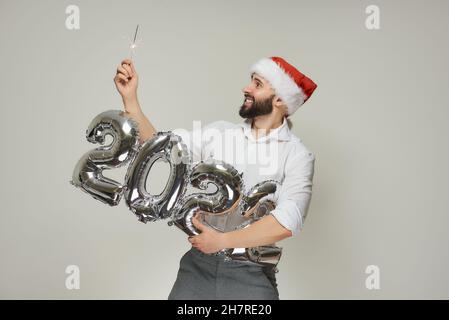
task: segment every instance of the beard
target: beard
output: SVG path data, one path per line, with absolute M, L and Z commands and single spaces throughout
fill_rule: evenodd
M 244 102 L 240 108 L 239 113 L 239 115 L 243 118 L 245 118 L 250 119 L 255 117 L 264 115 L 269 114 L 272 112 L 273 108 L 272 101 L 275 96 L 274 94 L 269 97 L 265 99 L 260 101 L 256 101 L 253 97 L 249 95 L 245 95 L 245 99 L 247 97 L 253 98 L 253 102 L 251 106 L 246 106 Z

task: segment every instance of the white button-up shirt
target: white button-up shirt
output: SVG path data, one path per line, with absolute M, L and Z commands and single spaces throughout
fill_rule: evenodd
M 281 225 L 291 231 L 294 236 L 302 229 L 311 200 L 315 158 L 314 154 L 307 149 L 298 137 L 293 134 L 288 127 L 285 117 L 283 124 L 276 129 L 270 130 L 268 134 L 260 136 L 256 139 L 253 134 L 251 128 L 252 121 L 248 119 L 241 123 L 237 124 L 225 121 L 215 121 L 203 127 L 194 127 L 191 132 L 180 128 L 171 131 L 180 136 L 191 152 L 194 162 L 211 158 L 226 162 L 243 174 L 244 188 L 245 192 L 258 183 L 267 180 L 276 180 L 280 182 L 281 186 L 274 195 L 267 197 L 276 202 L 276 208 L 270 212 Z

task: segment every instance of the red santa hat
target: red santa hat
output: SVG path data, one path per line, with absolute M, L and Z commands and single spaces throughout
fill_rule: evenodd
M 287 62 L 282 57 L 271 57 L 269 58 L 263 58 L 252 65 L 250 69 L 251 73 L 256 73 L 261 76 L 270 83 L 276 93 L 286 105 L 288 110 L 288 116 L 292 115 L 304 102 L 308 100 L 317 86 L 313 81 Z

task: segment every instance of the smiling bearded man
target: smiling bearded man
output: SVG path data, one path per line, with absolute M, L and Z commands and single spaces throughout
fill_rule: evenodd
M 238 261 L 225 261 L 223 256 L 210 254 L 226 248 L 248 248 L 272 244 L 299 233 L 303 226 L 311 199 L 315 157 L 300 140 L 290 131 L 287 120 L 312 94 L 317 86 L 313 81 L 280 57 L 272 57 L 259 60 L 250 68 L 251 82 L 243 89 L 244 101 L 239 111 L 240 116 L 245 119 L 243 123 L 236 124 L 225 121 L 211 122 L 205 129 L 211 129 L 222 133 L 231 131 L 236 139 L 236 145 L 243 148 L 247 155 L 258 155 L 261 146 L 274 146 L 276 151 L 269 154 L 268 162 L 277 164 L 270 170 L 264 170 L 262 162 L 238 161 L 229 155 L 231 150 L 219 150 L 220 135 L 209 136 L 205 140 L 201 134 L 200 141 L 194 141 L 195 132 L 191 131 L 172 130 L 188 145 L 194 160 L 201 160 L 210 158 L 227 162 L 243 174 L 245 185 L 252 186 L 269 179 L 280 181 L 281 185 L 275 196 L 276 207 L 268 215 L 244 228 L 227 232 L 219 232 L 194 218 L 193 223 L 200 233 L 187 239 L 193 246 L 181 259 L 177 277 L 168 299 L 279 299 L 274 268 L 266 268 L 261 266 L 244 264 Z M 124 60 L 118 68 L 114 81 L 123 100 L 125 109 L 139 124 L 141 142 L 151 138 L 157 131 L 143 113 L 137 98 L 137 87 L 138 77 L 131 60 Z

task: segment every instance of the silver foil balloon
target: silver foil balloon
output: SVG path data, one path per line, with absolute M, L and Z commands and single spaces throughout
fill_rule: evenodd
M 279 182 L 274 180 L 268 180 L 261 182 L 252 187 L 242 200 L 240 204 L 240 211 L 243 216 L 248 217 L 252 214 L 257 207 L 261 200 L 269 195 L 274 194 L 280 186 Z
M 229 260 L 239 261 L 243 263 L 260 265 L 266 267 L 276 267 L 282 255 L 282 248 L 275 246 L 275 244 L 246 248 L 232 248 L 224 250 L 220 253 L 224 253 L 225 257 Z M 264 199 L 256 204 L 251 200 L 253 206 L 247 210 L 252 213 L 249 215 L 244 212 L 239 212 L 240 217 L 248 219 L 244 222 L 236 226 L 235 229 L 239 229 L 248 227 L 251 224 L 269 214 L 275 208 L 275 204 L 273 201 Z M 273 181 L 265 181 L 252 188 L 252 189 L 246 197 L 246 200 L 255 196 L 257 190 L 263 190 L 255 197 L 264 197 L 261 195 L 268 191 L 264 188 L 270 189 L 278 184 Z
M 243 194 L 237 208 L 224 215 L 208 214 L 203 217 L 204 222 L 218 231 L 223 232 L 227 232 L 242 228 L 251 223 L 261 218 L 263 214 L 263 210 L 258 210 L 260 204 L 270 196 L 274 194 L 280 185 L 276 180 L 266 180 L 255 185 L 247 192 Z
M 190 182 L 193 187 L 203 190 L 207 190 L 209 184 L 213 184 L 216 188 L 215 192 L 206 194 L 202 193 L 195 193 L 187 196 L 182 203 L 181 209 L 172 216 L 173 221 L 171 223 L 175 225 L 189 235 L 196 235 L 200 233 L 194 226 L 191 219 L 196 215 L 201 221 L 218 230 L 217 226 L 208 222 L 205 217 L 210 216 L 225 218 L 231 211 L 236 209 L 241 199 L 241 195 L 243 184 L 241 176 L 235 168 L 228 164 L 221 161 L 207 161 L 198 162 L 192 169 L 190 177 Z
M 242 263 L 254 265 L 258 265 L 266 267 L 276 267 L 280 260 L 282 253 L 282 248 L 272 245 L 268 245 L 266 246 L 262 246 L 247 248 L 234 248 L 227 252 L 227 260 L 234 261 L 238 261 Z
M 85 153 L 76 164 L 72 176 L 71 184 L 86 192 L 96 199 L 113 206 L 117 205 L 120 201 L 124 191 L 124 187 L 121 183 L 103 176 L 102 174 L 103 170 L 117 168 L 125 165 L 132 160 L 138 150 L 139 142 L 138 124 L 132 119 L 125 116 L 124 112 L 117 110 L 109 110 L 98 115 L 91 121 L 86 132 L 86 137 L 89 142 L 103 145 Z M 113 140 L 110 144 L 104 146 L 106 135 L 112 136 Z
M 219 232 L 227 232 L 248 227 L 251 224 L 269 214 L 275 207 L 275 203 L 267 198 L 274 194 L 280 185 L 278 181 L 272 180 L 263 181 L 254 186 L 244 195 L 242 194 L 243 184 L 242 175 L 230 165 L 220 161 L 200 162 L 193 167 L 190 178 L 192 186 L 205 191 L 210 183 L 216 186 L 216 191 L 210 194 L 196 193 L 187 196 L 183 202 L 180 210 L 172 215 L 172 223 L 191 236 L 199 234 L 192 222 L 192 217 L 197 216 L 199 220 Z M 280 260 L 282 249 L 274 244 L 249 248 L 235 248 L 222 250 L 215 255 L 224 255 L 227 260 L 239 261 L 243 263 L 275 267 Z
M 153 221 L 166 218 L 173 214 L 178 208 L 177 207 L 186 190 L 189 180 L 189 173 L 191 158 L 187 148 L 180 137 L 170 132 L 158 132 L 154 137 L 144 142 L 134 160 L 129 167 L 125 178 L 126 182 L 125 198 L 130 210 L 136 214 L 140 221 L 144 222 Z M 145 187 L 148 175 L 154 163 L 159 160 L 168 162 L 170 166 L 170 173 L 168 181 L 163 191 L 158 195 L 153 195 L 148 193 Z

